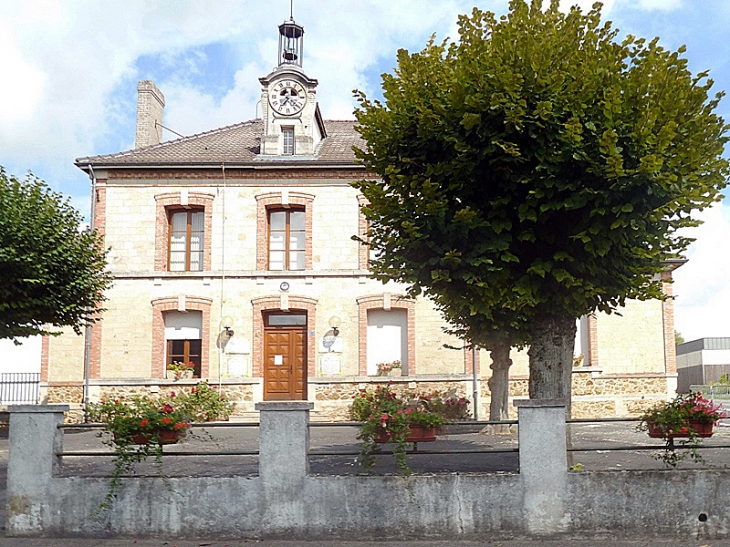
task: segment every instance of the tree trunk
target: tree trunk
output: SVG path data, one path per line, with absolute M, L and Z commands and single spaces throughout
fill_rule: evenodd
M 509 369 L 512 363 L 510 356 L 510 343 L 501 343 L 495 345 L 490 349 L 492 362 L 490 366 L 492 373 L 491 378 L 487 381 L 491 394 L 489 421 L 495 421 L 508 420 L 509 373 Z
M 575 318 L 567 316 L 548 316 L 536 318 L 531 328 L 531 345 L 528 353 L 530 374 L 529 381 L 529 395 L 531 399 L 564 399 L 566 403 L 566 416 L 571 417 L 571 381 L 576 324 Z

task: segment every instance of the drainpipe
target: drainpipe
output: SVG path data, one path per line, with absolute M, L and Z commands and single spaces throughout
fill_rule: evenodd
M 222 214 L 221 225 L 221 276 L 220 299 L 220 306 L 218 327 L 219 349 L 219 362 L 218 385 L 220 393 L 222 383 L 223 347 L 223 340 L 220 327 L 223 316 L 224 308 L 224 300 L 225 268 L 225 230 L 226 210 L 225 206 L 226 188 L 226 182 L 225 163 L 223 162 L 221 166 L 223 182 L 223 191 L 221 199 Z
M 472 348 L 473 352 L 473 400 L 474 404 L 473 411 L 475 421 L 478 421 L 479 417 L 478 404 L 479 406 L 479 400 L 478 396 L 479 392 L 479 386 L 477 368 L 477 355 L 478 347 L 474 345 Z
M 84 412 L 84 423 L 87 419 L 85 409 L 89 402 L 90 378 L 90 360 L 92 327 L 90 322 L 87 322 L 84 332 L 84 370 L 83 374 L 84 382 L 83 396 Z M 89 175 L 91 182 L 91 191 L 90 216 L 89 228 L 92 232 L 95 227 L 95 213 L 96 191 L 96 178 L 91 164 L 89 164 Z

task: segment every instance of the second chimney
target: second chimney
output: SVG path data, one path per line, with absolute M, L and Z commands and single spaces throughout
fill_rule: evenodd
M 161 143 L 162 131 L 162 123 L 164 107 L 164 96 L 152 81 L 144 80 L 139 82 L 137 89 L 138 91 L 138 101 L 136 127 L 135 149 L 154 145 Z

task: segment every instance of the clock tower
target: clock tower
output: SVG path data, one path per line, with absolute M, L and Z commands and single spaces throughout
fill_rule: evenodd
M 260 156 L 303 157 L 313 157 L 317 145 L 326 135 L 316 99 L 317 80 L 307 76 L 302 69 L 303 37 L 304 29 L 291 18 L 279 26 L 278 66 L 268 75 L 259 79 L 262 86 L 261 104 L 264 127 Z

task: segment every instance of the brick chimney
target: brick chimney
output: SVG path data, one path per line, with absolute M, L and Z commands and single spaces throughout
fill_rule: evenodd
M 139 82 L 137 89 L 138 91 L 138 101 L 136 127 L 135 149 L 154 145 L 161 143 L 162 131 L 162 123 L 164 107 L 165 103 L 163 94 L 155 85 L 152 81 L 144 80 Z

